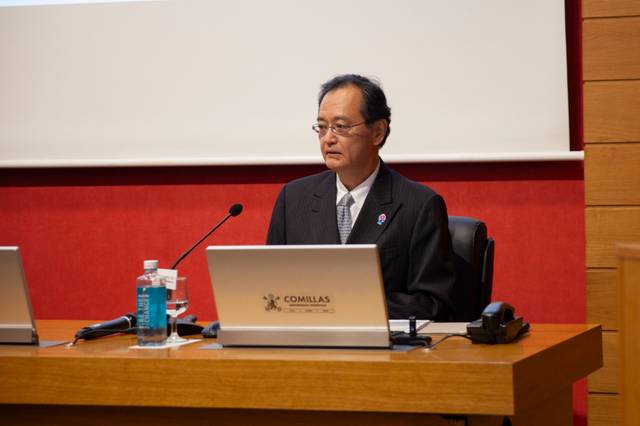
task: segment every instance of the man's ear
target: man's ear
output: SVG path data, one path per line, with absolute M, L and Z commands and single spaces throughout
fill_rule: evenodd
M 374 146 L 380 146 L 382 143 L 386 134 L 388 126 L 387 120 L 383 119 L 377 119 L 373 124 Z

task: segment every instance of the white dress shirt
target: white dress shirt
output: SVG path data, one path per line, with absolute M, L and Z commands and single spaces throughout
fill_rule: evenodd
M 371 175 L 351 191 L 347 189 L 338 176 L 336 180 L 337 191 L 336 200 L 336 206 L 347 193 L 350 193 L 354 200 L 354 203 L 350 206 L 350 210 L 352 221 L 352 225 L 355 224 L 358 215 L 362 208 L 368 194 L 374 182 L 380 167 L 380 161 L 378 161 L 377 167 Z

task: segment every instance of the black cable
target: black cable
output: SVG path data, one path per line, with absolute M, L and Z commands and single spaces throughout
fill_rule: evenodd
M 442 342 L 452 337 L 462 337 L 471 340 L 470 336 L 468 334 L 456 333 L 452 333 L 454 334 L 450 334 L 446 335 L 434 343 L 433 343 L 426 348 L 430 350 L 434 348 Z

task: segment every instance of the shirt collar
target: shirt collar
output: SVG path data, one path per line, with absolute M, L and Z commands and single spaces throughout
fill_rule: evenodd
M 349 192 L 345 185 L 340 180 L 339 176 L 336 176 L 336 183 L 337 189 L 336 206 L 345 194 L 350 193 L 353 197 L 358 210 L 361 209 L 372 186 L 376 178 L 380 168 L 380 161 L 378 161 L 376 168 L 371 175 L 360 184 L 350 191 Z

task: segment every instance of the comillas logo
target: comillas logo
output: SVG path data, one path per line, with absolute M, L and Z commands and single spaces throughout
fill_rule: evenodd
M 268 311 L 281 311 L 282 309 L 279 305 L 278 300 L 279 302 L 280 297 L 279 296 L 275 296 L 272 294 L 270 294 L 266 296 L 263 296 L 263 298 L 266 302 L 265 310 Z
M 262 297 L 265 302 L 265 310 L 269 312 L 298 313 L 334 313 L 335 309 L 333 306 L 333 298 L 329 295 L 288 294 L 283 296 L 277 295 L 271 293 Z

